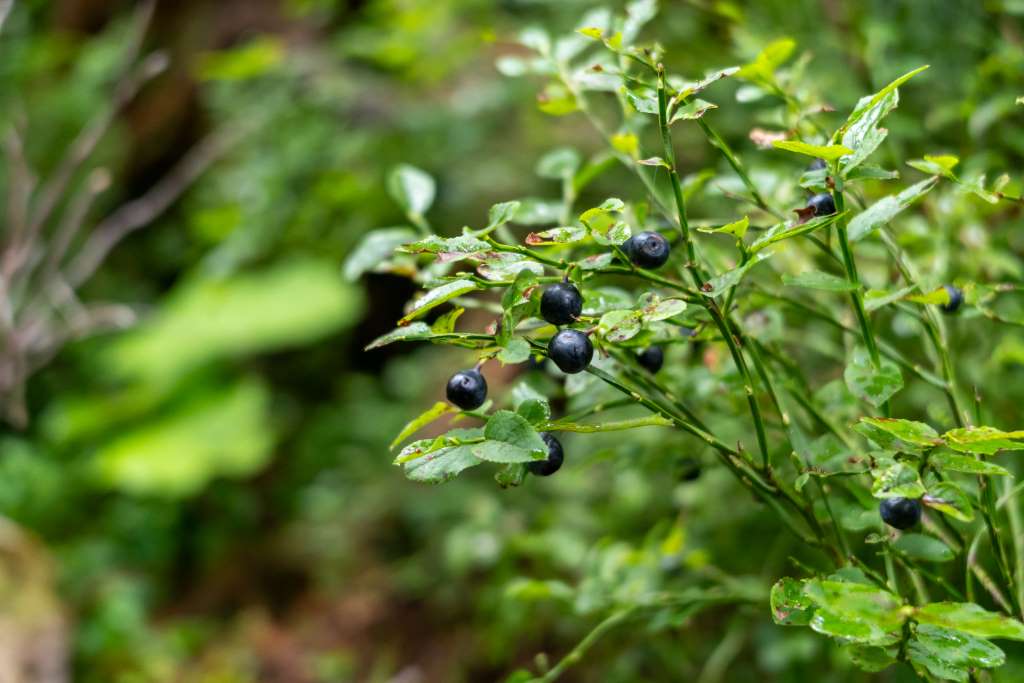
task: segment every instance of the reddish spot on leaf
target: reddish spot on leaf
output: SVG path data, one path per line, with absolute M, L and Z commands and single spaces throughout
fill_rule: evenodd
M 803 207 L 794 210 L 798 217 L 798 224 L 802 224 L 805 223 L 814 217 L 814 209 L 811 207 Z

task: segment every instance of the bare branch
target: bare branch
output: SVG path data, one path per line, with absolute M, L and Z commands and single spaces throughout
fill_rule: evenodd
M 56 232 L 46 250 L 45 261 L 42 269 L 41 278 L 44 286 L 40 288 L 40 297 L 46 289 L 46 285 L 58 270 L 63 259 L 80 230 L 95 199 L 111 185 L 111 177 L 108 170 L 101 168 L 93 170 L 85 184 L 71 201 Z M 29 278 L 31 272 L 24 274 Z
M 0 0 L 0 29 L 1 31 L 14 5 L 14 0 Z
M 90 156 L 111 125 L 120 109 L 133 98 L 143 84 L 161 71 L 166 65 L 166 59 L 161 55 L 151 55 L 137 69 L 135 65 L 155 7 L 155 0 L 146 0 L 138 9 L 125 60 L 125 75 L 118 84 L 110 104 L 85 126 L 74 141 L 52 177 L 45 185 L 30 224 L 30 236 L 36 233 L 51 215 L 76 171 Z
M 66 279 L 72 287 L 77 287 L 90 278 L 114 246 L 132 232 L 149 224 L 162 213 L 211 165 L 226 153 L 243 134 L 239 129 L 232 132 L 222 131 L 212 133 L 189 151 L 170 172 L 142 196 L 125 204 L 98 224 L 80 251 L 68 266 Z

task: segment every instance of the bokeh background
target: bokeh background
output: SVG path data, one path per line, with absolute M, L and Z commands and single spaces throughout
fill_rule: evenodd
M 82 205 L 81 228 L 70 241 L 69 264 L 107 217 L 180 173 L 182 160 L 212 141 L 225 147 L 97 265 L 55 296 L 41 264 L 14 298 L 16 319 L 4 327 L 0 379 L 5 417 L 0 444 L 0 680 L 114 682 L 498 681 L 542 652 L 558 658 L 598 620 L 579 603 L 557 599 L 564 584 L 586 582 L 594 596 L 628 587 L 647 541 L 674 527 L 700 555 L 687 560 L 747 575 L 763 590 L 786 569 L 787 540 L 750 552 L 749 540 L 780 534 L 753 503 L 738 500 L 726 474 L 710 470 L 697 484 L 668 473 L 687 442 L 659 435 L 567 438 L 568 466 L 556 478 L 502 491 L 487 474 L 472 472 L 441 488 L 408 483 L 392 465 L 388 444 L 404 423 L 442 396 L 445 378 L 469 359 L 455 350 L 395 345 L 364 354 L 365 344 L 393 327 L 414 287 L 396 275 L 343 276 L 345 258 L 368 230 L 406 223 L 384 188 L 388 170 L 404 161 L 434 176 L 439 194 L 429 219 L 443 233 L 482 223 L 490 204 L 516 198 L 557 196 L 558 185 L 534 174 L 536 159 L 554 147 L 570 145 L 589 155 L 601 146 L 581 119 L 545 115 L 535 104 L 538 82 L 499 73 L 498 58 L 525 54 L 514 38 L 528 25 L 568 33 L 595 3 L 573 0 L 159 0 L 133 57 L 143 4 L 110 0 L 18 0 L 0 32 L 0 118 L 5 142 L 2 181 L 7 259 L 25 196 L 29 217 L 83 129 L 109 114 L 110 124 L 62 192 L 43 234 L 50 236 Z M 1015 97 L 1024 94 L 1024 4 L 1016 0 L 758 0 L 674 0 L 648 30 L 669 49 L 671 70 L 697 76 L 710 69 L 744 63 L 775 38 L 794 38 L 801 85 L 841 111 L 899 74 L 929 62 L 927 78 L 902 92 L 885 152 L 896 159 L 944 151 L 961 155 L 967 168 L 1014 171 L 1024 158 L 1024 130 Z M 616 632 L 565 677 L 566 681 L 863 681 L 822 637 L 772 626 L 764 606 L 708 612 L 695 619 Z M 750 128 L 775 124 L 768 109 L 725 82 L 715 92 L 714 124 L 767 183 L 779 156 L 759 151 L 749 138 Z M 1021 341 L 1011 338 L 999 357 L 978 360 L 1006 378 L 1006 405 L 1020 404 Z M 696 132 L 680 129 L 680 162 L 693 172 L 721 163 Z M 1019 280 L 1021 264 L 1014 253 L 978 250 L 967 267 Z M 626 173 L 614 169 L 588 190 L 597 200 L 632 186 Z M 141 63 L 152 67 L 134 96 L 120 104 L 117 94 Z M 19 323 L 37 322 L 51 334 L 35 348 Z M 489 376 L 496 397 L 519 370 Z M 986 215 L 973 211 L 962 227 L 967 235 Z M 1015 209 L 1003 209 L 999 220 L 1020 225 Z

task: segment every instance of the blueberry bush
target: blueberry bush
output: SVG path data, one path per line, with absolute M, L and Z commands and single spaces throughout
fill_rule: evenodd
M 657 3 L 639 0 L 618 13 L 591 10 L 566 36 L 531 27 L 519 34 L 520 49 L 499 59 L 499 72 L 536 83 L 538 109 L 552 117 L 585 119 L 600 148 L 584 155 L 574 146 L 555 146 L 537 161 L 535 171 L 551 188 L 546 197 L 521 197 L 493 205 L 485 220 L 456 232 L 429 221 L 437 187 L 429 173 L 404 163 L 392 169 L 385 189 L 407 217 L 407 225 L 371 232 L 346 260 L 347 273 L 400 273 L 421 288 L 394 330 L 371 342 L 368 351 L 405 341 L 453 346 L 473 366 L 451 377 L 444 400 L 409 421 L 393 439 L 394 463 L 412 481 L 441 485 L 475 468 L 488 469 L 507 497 L 578 468 L 592 473 L 595 461 L 634 458 L 642 476 L 692 483 L 721 476 L 719 506 L 753 503 L 763 536 L 733 541 L 755 558 L 731 566 L 689 545 L 678 511 L 648 533 L 641 545 L 606 544 L 594 550 L 576 578 L 527 571 L 506 592 L 525 603 L 569 606 L 591 630 L 565 653 L 541 653 L 530 666 L 509 672 L 508 681 L 554 681 L 585 660 L 597 642 L 629 624 L 658 636 L 708 609 L 739 623 L 768 614 L 778 628 L 806 628 L 833 642 L 839 660 L 869 673 L 900 671 L 927 680 L 989 680 L 1024 636 L 1024 534 L 1013 452 L 1024 449 L 1024 426 L 1002 402 L 999 373 L 959 361 L 1019 353 L 1019 266 L 996 262 L 1000 235 L 953 241 L 952 225 L 1019 210 L 1019 185 L 1004 174 L 989 183 L 980 168 L 917 136 L 907 145 L 885 127 L 905 91 L 929 87 L 929 66 L 920 64 L 858 99 L 832 101 L 813 86 L 815 67 L 788 38 L 769 43 L 747 63 L 696 75 L 670 65 L 686 63 L 657 43 Z M 747 127 L 756 150 L 742 157 L 716 128 L 716 116 L 734 106 L 715 94 L 724 82 L 737 83 L 736 100 L 763 105 Z M 716 156 L 707 168 L 687 168 L 678 151 L 706 145 Z M 521 368 L 505 391 L 488 393 L 488 376 L 509 377 L 509 365 Z M 599 179 L 617 173 L 615 196 L 593 196 Z M 733 534 L 728 510 L 719 510 L 714 534 Z M 636 444 L 659 444 L 656 462 L 637 457 Z M 614 433 L 638 430 L 634 447 Z M 979 267 L 970 251 L 994 260 Z M 728 634 L 720 648 L 738 646 Z

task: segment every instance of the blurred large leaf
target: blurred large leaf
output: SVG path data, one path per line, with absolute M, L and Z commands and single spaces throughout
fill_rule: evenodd
M 361 308 L 361 297 L 356 289 L 342 281 L 335 266 L 322 261 L 292 260 L 260 271 L 232 276 L 224 279 L 199 279 L 184 284 L 171 294 L 166 304 L 150 320 L 112 344 L 105 357 L 117 375 L 158 380 L 170 379 L 207 362 L 311 342 L 354 322 Z
M 269 397 L 263 385 L 253 380 L 245 380 L 229 387 L 201 393 L 167 416 L 122 433 L 96 453 L 94 463 L 96 473 L 104 484 L 130 493 L 177 497 L 196 493 L 217 476 L 243 476 L 259 470 L 269 459 L 274 437 L 266 413 Z

